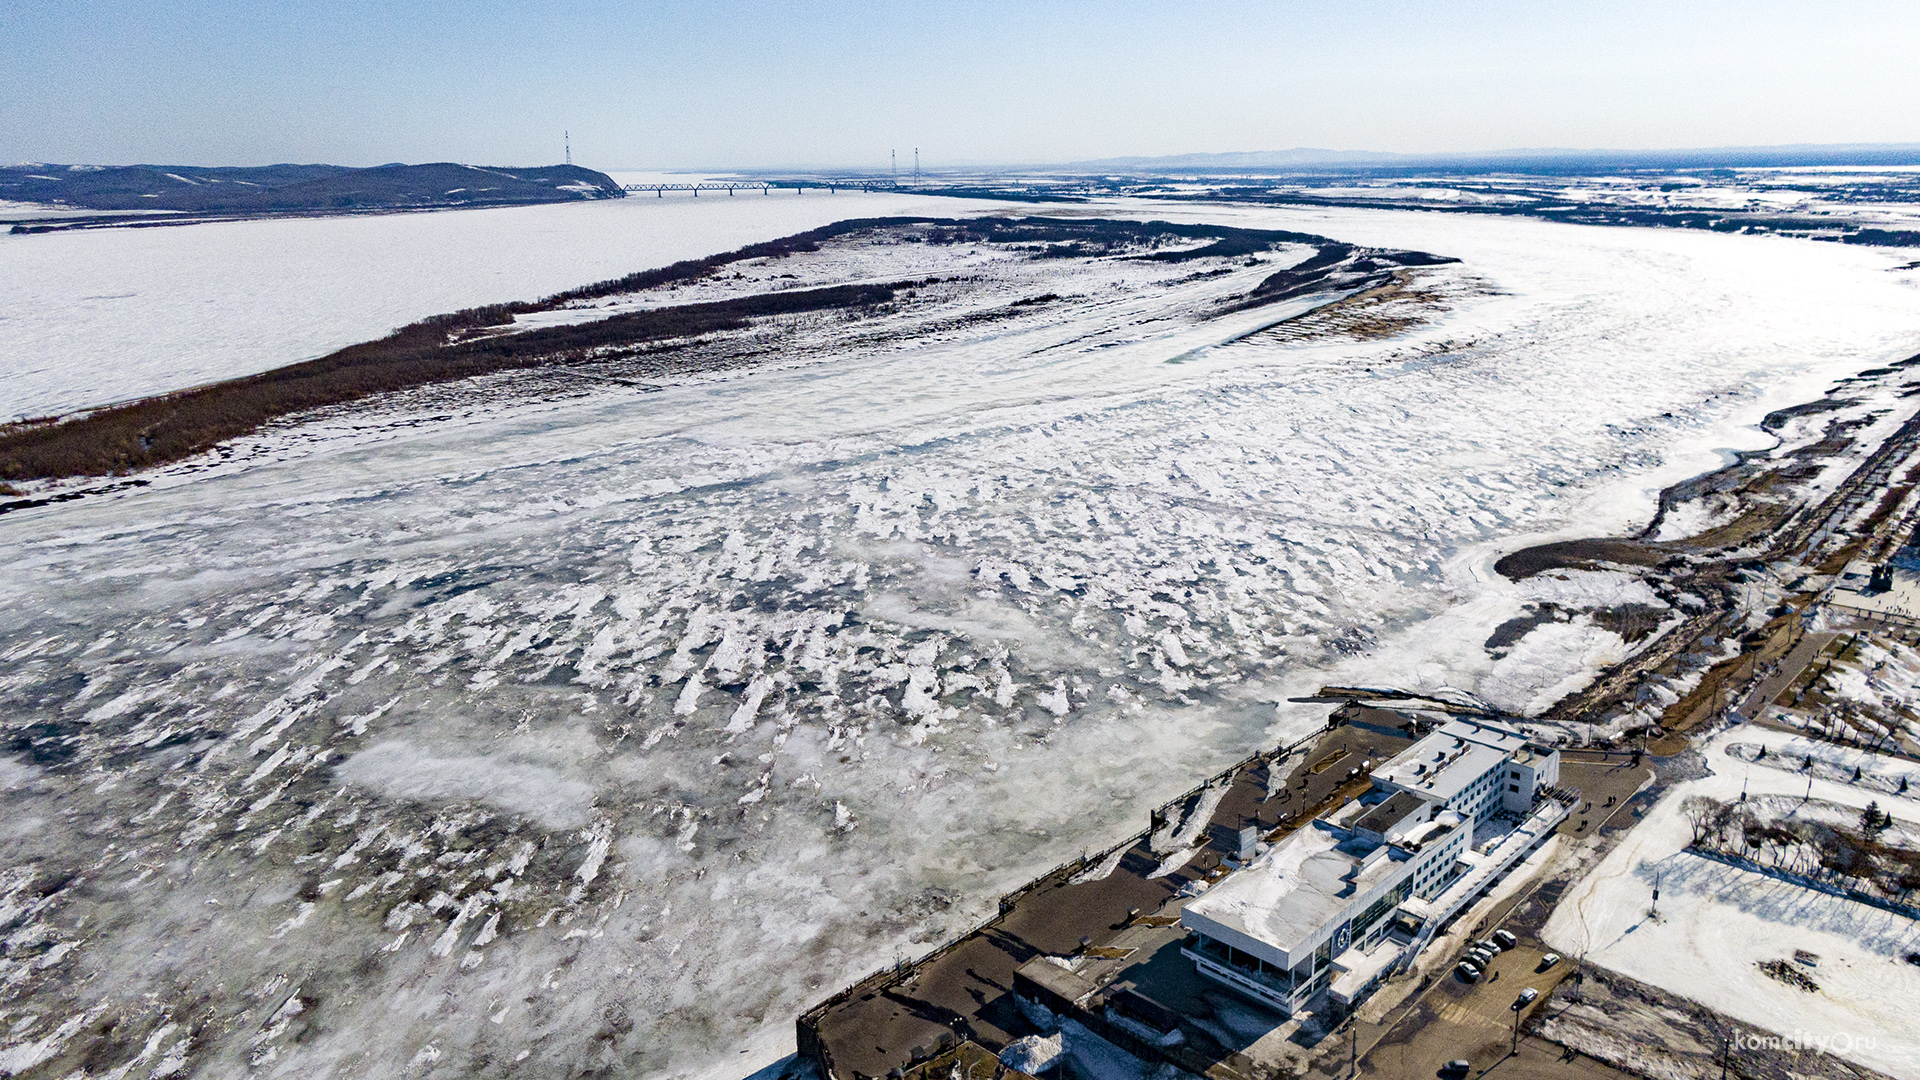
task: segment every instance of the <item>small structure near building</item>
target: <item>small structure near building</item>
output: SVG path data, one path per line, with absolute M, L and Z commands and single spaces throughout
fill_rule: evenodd
M 1828 599 L 1833 607 L 1872 621 L 1883 621 L 1920 626 L 1920 550 L 1908 547 L 1901 549 L 1891 561 L 1877 565 L 1864 560 L 1855 560 L 1848 564 L 1834 585 Z

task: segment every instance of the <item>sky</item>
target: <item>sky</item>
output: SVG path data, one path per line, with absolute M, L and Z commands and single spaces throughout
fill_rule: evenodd
M 1905 2 L 1740 3 L 1427 0 L 1156 4 L 980 0 L 758 3 L 553 0 L 375 3 L 352 0 L 6 0 L 0 17 L 0 162 L 232 165 L 296 161 L 359 165 L 446 160 L 507 166 L 557 163 L 569 131 L 576 162 L 601 169 L 885 168 L 890 149 L 906 164 L 917 146 L 926 167 L 1052 163 L 1105 157 L 1314 147 L 1418 153 L 1544 148 L 1664 149 L 1816 143 L 1920 142 L 1920 69 L 1909 52 L 1920 36 L 1920 4 Z

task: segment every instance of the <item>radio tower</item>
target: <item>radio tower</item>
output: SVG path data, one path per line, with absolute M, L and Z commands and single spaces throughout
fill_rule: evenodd
M 897 150 L 890 150 L 890 182 L 897 187 Z
M 565 149 L 565 164 L 571 165 L 570 142 L 570 132 L 563 131 L 563 141 Z
M 913 179 L 915 188 L 919 187 L 921 178 L 918 151 L 917 146 L 914 150 L 914 156 Z

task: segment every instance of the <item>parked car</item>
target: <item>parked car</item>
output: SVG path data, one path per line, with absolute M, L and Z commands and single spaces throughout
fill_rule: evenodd
M 1532 1002 L 1538 997 L 1538 990 L 1532 987 L 1527 987 L 1521 991 L 1518 997 L 1518 1003 L 1523 1006 Z
M 1540 962 L 1539 970 L 1545 970 L 1557 964 L 1561 959 L 1560 955 L 1556 953 L 1547 953 Z
M 1441 1069 L 1442 1073 L 1454 1075 L 1464 1075 L 1472 1067 L 1467 1059 L 1455 1059 L 1446 1063 Z
M 1476 981 L 1480 977 L 1481 969 L 1469 961 L 1462 960 L 1456 967 L 1456 974 L 1463 980 L 1470 983 Z
M 1475 944 L 1480 947 L 1488 949 L 1496 953 L 1503 950 L 1504 946 L 1493 938 L 1487 938 Z
M 1485 967 L 1497 953 L 1493 950 L 1476 947 L 1468 951 L 1466 956 L 1480 966 Z
M 1510 949 L 1516 947 L 1518 943 L 1517 937 L 1505 929 L 1495 930 L 1492 936 L 1493 940 L 1500 944 L 1503 949 Z

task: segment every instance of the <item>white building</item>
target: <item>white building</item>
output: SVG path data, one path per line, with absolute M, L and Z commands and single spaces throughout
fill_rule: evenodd
M 1424 799 L 1399 793 L 1369 808 L 1356 801 L 1343 808 L 1349 820 L 1343 826 L 1337 814 L 1295 831 L 1245 869 L 1232 875 L 1186 906 L 1181 923 L 1192 933 L 1184 950 L 1204 973 L 1287 1013 L 1295 1010 L 1345 972 L 1361 965 L 1387 934 L 1399 905 L 1411 896 L 1429 897 L 1449 880 L 1448 873 L 1471 834 L 1471 820 Z
M 1478 820 L 1499 810 L 1526 813 L 1541 789 L 1558 783 L 1558 752 L 1528 745 L 1521 732 L 1481 722 L 1450 720 L 1372 773 L 1375 795 L 1354 801 L 1292 833 L 1186 906 L 1180 920 L 1190 934 L 1183 951 L 1204 975 L 1283 1012 L 1295 1012 L 1323 990 L 1345 1005 L 1365 995 L 1421 926 L 1419 913 L 1459 875 Z
M 1370 774 L 1376 788 L 1409 793 L 1438 802 L 1448 808 L 1479 818 L 1487 817 L 1498 801 L 1500 809 L 1522 814 L 1532 807 L 1539 788 L 1558 784 L 1559 758 L 1558 751 L 1531 747 L 1521 732 L 1480 721 L 1451 719 Z

